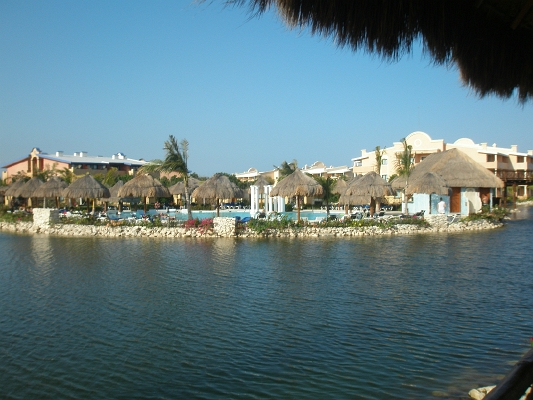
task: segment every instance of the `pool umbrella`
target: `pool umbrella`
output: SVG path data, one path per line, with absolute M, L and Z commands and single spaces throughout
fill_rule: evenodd
M 297 218 L 300 222 L 300 201 L 302 196 L 314 196 L 323 194 L 323 187 L 314 179 L 306 175 L 297 168 L 294 172 L 277 183 L 270 193 L 271 196 L 278 196 L 289 197 L 296 196 L 297 200 Z
M 170 194 L 184 196 L 185 194 L 185 185 L 184 181 L 181 181 L 170 187 L 169 190 Z M 189 177 L 188 180 L 188 189 L 189 197 L 191 197 L 190 194 L 191 193 L 198 187 L 199 187 L 201 182 L 195 178 Z M 184 199 L 188 202 L 190 202 L 190 198 L 188 199 Z
M 146 197 L 169 197 L 171 196 L 167 188 L 162 185 L 160 181 L 147 174 L 138 174 L 135 178 L 125 183 L 118 191 L 118 197 L 141 197 L 144 201 L 144 209 L 145 215 L 147 210 L 147 204 Z
M 23 185 L 18 188 L 15 192 L 17 197 L 21 197 L 25 198 L 29 200 L 29 205 L 27 201 L 27 206 L 33 205 L 31 198 L 34 197 L 39 197 L 34 195 L 34 193 L 43 183 L 43 181 L 36 177 L 33 177 Z
M 59 199 L 62 195 L 64 189 L 68 186 L 67 183 L 56 176 L 52 176 L 49 180 L 41 185 L 34 193 L 34 197 L 41 197 L 46 198 L 48 197 L 56 199 L 56 207 L 59 208 Z
M 345 195 L 347 189 L 360 179 L 362 178 L 362 175 L 355 175 L 352 179 L 345 183 L 344 190 L 341 186 L 337 193 L 340 193 L 339 203 L 345 205 L 345 213 L 348 214 L 348 209 L 349 205 L 367 204 L 370 200 L 369 197 L 363 197 L 349 196 Z
M 117 203 L 119 207 L 119 211 L 122 211 L 122 204 L 123 202 L 134 203 L 138 203 L 140 199 L 137 197 L 119 197 L 118 194 L 119 189 L 123 187 L 124 185 L 124 181 L 120 180 L 119 180 L 109 189 L 110 191 L 110 196 L 108 200 L 108 202 L 113 203 Z
M 84 176 L 76 180 L 63 190 L 62 195 L 63 197 L 74 198 L 83 198 L 87 199 L 87 212 L 89 212 L 89 199 L 93 199 L 93 214 L 95 207 L 95 199 L 100 198 L 107 198 L 110 196 L 109 189 L 95 179 L 91 175 L 87 174 Z
M 242 190 L 238 188 L 235 184 L 231 182 L 227 176 L 217 173 L 206 181 L 192 192 L 192 197 L 196 198 L 211 199 L 216 199 L 216 206 L 217 216 L 221 215 L 220 214 L 219 199 L 231 199 L 243 196 Z
M 406 194 L 409 195 L 416 193 L 430 194 L 434 193 L 438 195 L 448 195 L 449 191 L 448 186 L 446 182 L 441 176 L 436 173 L 432 172 L 426 172 L 418 177 L 410 180 L 408 185 L 406 189 Z
M 15 198 L 19 195 L 15 195 L 16 191 L 26 182 L 24 179 L 19 179 L 11 184 L 7 190 L 6 189 L 5 196 L 8 197 L 12 197 L 11 201 L 11 205 L 14 206 Z
M 354 196 L 353 199 L 370 200 L 370 214 L 375 214 L 376 202 L 380 202 L 382 198 L 392 194 L 392 189 L 389 183 L 386 181 L 378 174 L 374 171 L 372 171 L 363 176 L 348 187 L 345 193 L 345 196 Z

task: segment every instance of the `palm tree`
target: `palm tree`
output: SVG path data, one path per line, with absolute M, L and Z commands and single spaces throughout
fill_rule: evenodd
M 414 166 L 412 154 L 412 146 L 407 144 L 406 140 L 404 137 L 401 141 L 403 147 L 403 151 L 396 154 L 396 160 L 395 165 L 398 176 L 405 178 L 405 186 L 403 190 L 404 198 L 404 212 L 407 213 L 407 200 L 406 189 L 408 185 L 408 180 Z
M 327 221 L 330 217 L 330 210 L 329 206 L 330 202 L 334 196 L 333 189 L 334 183 L 335 185 L 336 180 L 332 179 L 330 176 L 326 175 L 325 177 L 315 176 L 314 179 L 322 186 L 323 190 L 322 196 L 326 203 L 327 215 Z
M 187 140 L 183 139 L 179 144 L 174 136 L 170 135 L 168 140 L 164 142 L 164 149 L 166 153 L 164 160 L 157 159 L 149 162 L 141 167 L 140 170 L 144 172 L 167 172 L 165 173 L 175 172 L 179 173 L 183 177 L 185 193 L 185 197 L 187 204 L 188 220 L 193 220 L 189 196 L 188 183 L 189 174 L 188 165 L 188 148 L 189 144 Z
M 283 161 L 280 166 L 275 166 L 274 164 L 274 168 L 278 169 L 280 172 L 279 176 L 279 180 L 281 180 L 287 176 L 290 175 L 296 170 L 297 166 L 297 162 L 298 161 L 294 160 L 290 163 L 285 162 L 287 161 Z
M 376 146 L 375 151 L 376 166 L 375 170 L 377 174 L 381 176 L 381 167 L 383 159 L 383 157 L 386 153 L 386 150 L 381 148 L 380 146 Z

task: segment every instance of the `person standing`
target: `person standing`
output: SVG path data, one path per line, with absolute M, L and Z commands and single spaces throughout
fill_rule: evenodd
M 439 214 L 445 214 L 446 212 L 446 203 L 441 197 L 440 200 L 438 204 L 437 205 L 437 209 Z

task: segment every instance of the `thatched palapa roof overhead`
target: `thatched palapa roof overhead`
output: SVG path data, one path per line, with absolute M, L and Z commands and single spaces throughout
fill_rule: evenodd
M 333 185 L 332 191 L 330 191 L 334 194 L 344 194 L 348 184 L 344 179 L 337 179 Z
M 436 64 L 458 67 L 463 82 L 481 96 L 492 94 L 507 98 L 517 93 L 521 101 L 531 100 L 533 93 L 533 5 L 530 0 L 345 0 L 235 0 L 241 4 L 249 4 L 252 9 L 260 13 L 271 7 L 276 7 L 278 12 L 289 26 L 310 30 L 312 33 L 332 38 L 338 46 L 375 53 L 389 60 L 396 60 L 412 51 L 413 45 L 421 41 L 425 50 Z
M 160 181 L 147 174 L 138 174 L 135 178 L 125 183 L 118 191 L 118 197 L 124 198 L 125 197 L 169 197 L 171 196 L 167 188 L 162 185 Z
M 446 182 L 448 187 L 496 188 L 503 187 L 503 182 L 497 177 L 460 150 L 456 149 L 451 149 L 443 152 L 439 152 L 431 154 L 413 169 L 408 181 L 408 187 L 427 172 L 433 172 L 437 174 Z M 394 188 L 403 189 L 405 185 L 405 178 L 399 177 L 394 180 L 393 185 Z
M 109 193 L 109 189 L 95 179 L 95 178 L 88 174 L 87 174 L 72 183 L 66 188 L 63 190 L 62 195 L 63 197 L 72 198 L 89 198 L 93 199 L 100 198 L 108 198 L 110 194 Z
M 16 197 L 21 197 L 26 198 L 37 197 L 33 195 L 36 189 L 37 190 L 43 183 L 43 181 L 36 177 L 33 177 L 28 181 L 14 191 Z
M 260 175 L 258 179 L 252 184 L 255 186 L 257 186 L 260 192 L 263 192 L 265 187 L 271 185 L 264 176 Z
M 409 181 L 408 185 L 406 189 L 406 194 L 410 195 L 415 193 L 430 194 L 434 193 L 438 195 L 449 195 L 449 188 L 447 182 L 438 174 L 434 172 L 428 171 L 421 175 L 420 175 Z
M 285 197 L 298 196 L 317 196 L 322 195 L 323 189 L 321 185 L 312 178 L 306 175 L 297 168 L 294 172 L 283 179 L 276 184 L 270 193 L 271 196 L 281 196 Z
M 393 193 L 389 183 L 374 171 L 373 170 L 355 181 L 349 186 L 345 192 L 344 196 L 361 196 L 366 198 L 371 197 L 369 198 L 380 199 Z
M 243 191 L 230 181 L 228 177 L 222 174 L 216 174 L 210 178 L 198 187 L 192 192 L 192 197 L 198 199 L 226 199 L 239 198 L 243 196 Z
M 18 189 L 25 184 L 25 181 L 21 179 L 19 179 L 10 185 L 8 189 L 6 190 L 5 195 L 5 196 L 9 196 L 18 197 L 18 194 L 16 194 Z
M 185 195 L 185 185 L 184 181 L 181 181 L 170 187 L 169 190 L 170 194 L 175 195 Z M 192 177 L 188 179 L 188 192 L 189 194 L 193 192 L 196 188 L 200 186 L 200 181 Z
M 61 197 L 64 189 L 68 186 L 67 183 L 62 180 L 56 176 L 54 176 L 44 183 L 38 188 L 34 191 L 33 197 Z

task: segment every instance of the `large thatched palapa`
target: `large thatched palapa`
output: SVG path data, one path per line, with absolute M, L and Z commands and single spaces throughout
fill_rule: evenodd
M 95 179 L 95 178 L 88 174 L 76 180 L 63 190 L 62 195 L 67 198 L 78 198 L 93 199 L 93 213 L 95 208 L 95 199 L 103 198 L 107 198 L 110 196 L 109 189 Z M 89 202 L 87 202 L 87 212 L 89 209 Z
M 8 189 L 6 190 L 5 195 L 6 196 L 14 197 L 18 197 L 18 189 L 25 184 L 26 181 L 22 180 L 24 179 L 19 179 L 10 185 Z
M 406 189 L 406 194 L 411 195 L 415 193 L 428 194 L 434 193 L 438 195 L 448 195 L 449 189 L 447 182 L 438 174 L 434 172 L 428 171 L 423 174 L 409 181 L 409 183 Z
M 294 172 L 283 179 L 276 184 L 270 193 L 270 196 L 274 196 L 291 197 L 296 196 L 297 200 L 297 214 L 298 222 L 300 219 L 300 201 L 302 196 L 318 196 L 323 194 L 323 187 L 314 179 L 306 175 L 297 168 Z
M 516 92 L 520 100 L 525 101 L 533 98 L 533 21 L 532 2 L 528 0 L 421 0 L 401 1 L 397 0 L 353 1 L 309 0 L 241 0 L 240 3 L 247 3 L 256 11 L 263 12 L 270 7 L 276 7 L 278 12 L 289 25 L 331 38 L 340 46 L 350 46 L 354 51 L 361 50 L 376 53 L 386 59 L 396 60 L 406 53 L 410 53 L 415 44 L 421 42 L 426 53 L 430 55 L 436 64 L 449 65 L 456 64 L 464 82 L 482 96 L 494 93 L 507 99 Z
M 243 194 L 243 191 L 230 181 L 227 176 L 218 173 L 214 175 L 193 191 L 191 197 L 198 199 L 209 199 L 216 200 L 216 206 L 217 216 L 221 215 L 220 214 L 219 200 L 224 199 L 242 198 Z
M 42 184 L 34 193 L 34 197 L 52 198 L 56 198 L 56 207 L 59 208 L 59 197 L 61 197 L 64 189 L 68 186 L 67 183 L 62 180 L 56 176 L 52 176 L 49 180 Z
M 169 190 L 170 194 L 184 196 L 185 194 L 185 185 L 184 181 L 182 181 L 178 182 L 169 188 Z M 190 195 L 196 188 L 200 186 L 201 182 L 197 179 L 191 177 L 189 178 L 188 179 L 188 191 Z
M 149 197 L 172 197 L 171 196 L 167 188 L 162 185 L 160 181 L 147 174 L 138 174 L 135 178 L 125 183 L 118 191 L 118 197 L 142 197 L 144 200 L 144 211 L 146 214 L 147 205 L 146 198 Z
M 392 189 L 389 183 L 386 181 L 378 174 L 374 171 L 372 171 L 351 183 L 346 190 L 343 198 L 352 201 L 368 201 L 370 204 L 370 213 L 374 214 L 376 206 L 376 202 L 381 202 L 383 198 L 391 194 L 392 194 Z

